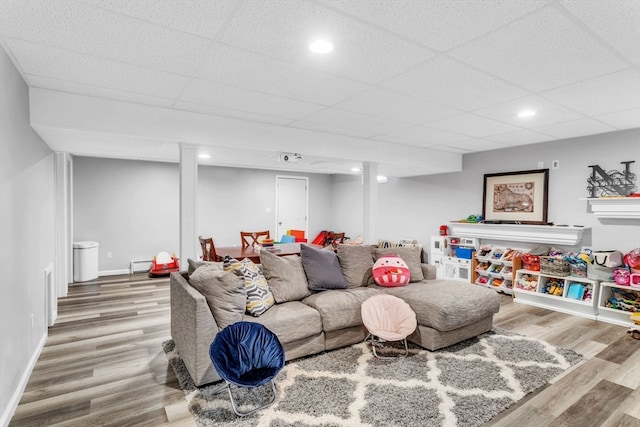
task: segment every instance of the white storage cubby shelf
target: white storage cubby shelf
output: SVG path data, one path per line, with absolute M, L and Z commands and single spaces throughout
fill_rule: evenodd
M 555 276 L 535 271 L 521 269 L 516 271 L 516 276 L 514 286 L 514 293 L 515 301 L 525 304 L 596 320 L 598 315 L 598 300 L 600 289 L 598 281 L 582 277 L 566 276 Z
M 496 247 L 484 252 L 482 247 L 475 252 L 474 263 L 474 283 L 478 285 L 485 286 L 510 295 L 512 294 L 513 280 L 513 272 L 519 267 L 518 260 L 518 256 L 521 251 L 517 249 Z
M 601 287 L 598 308 L 598 320 L 600 320 L 623 326 L 629 326 L 634 325 L 630 318 L 634 306 L 637 311 L 640 304 L 640 287 L 636 286 L 625 286 L 619 285 L 613 282 L 600 282 Z

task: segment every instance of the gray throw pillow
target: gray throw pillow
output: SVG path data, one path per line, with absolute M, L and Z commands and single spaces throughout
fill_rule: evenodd
M 278 256 L 263 249 L 260 253 L 261 266 L 275 300 L 278 303 L 300 300 L 311 294 L 302 264 L 301 259 L 298 255 Z
M 300 257 L 307 278 L 309 290 L 347 289 L 348 285 L 343 275 L 337 255 L 332 250 L 318 249 L 302 244 L 301 249 Z
M 373 257 L 371 250 L 371 246 L 355 245 L 338 245 L 337 254 L 343 274 L 348 284 L 349 289 L 367 285 L 367 279 L 371 274 L 371 270 L 374 264 Z
M 421 248 L 417 247 L 395 247 L 391 248 L 376 248 L 374 252 L 376 260 L 384 255 L 394 255 L 400 257 L 407 265 L 410 271 L 410 282 L 415 282 L 424 280 L 424 277 L 421 266 L 421 259 L 420 255 Z
M 220 329 L 242 320 L 246 309 L 246 301 L 247 299 L 244 279 L 231 272 L 224 271 L 214 266 L 203 266 L 196 269 L 189 279 L 190 284 L 204 296 L 214 317 L 216 322 Z

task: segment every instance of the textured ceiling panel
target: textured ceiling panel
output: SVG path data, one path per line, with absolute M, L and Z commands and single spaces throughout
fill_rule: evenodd
M 505 27 L 451 52 L 454 57 L 494 75 L 533 91 L 545 90 L 610 73 L 628 66 L 618 55 L 611 52 L 599 41 L 574 23 L 555 8 L 547 7 Z
M 550 101 L 538 96 L 528 96 L 519 99 L 507 102 L 492 107 L 476 110 L 473 113 L 478 115 L 525 128 L 531 128 L 543 126 L 565 121 L 575 120 L 584 117 L 583 115 Z M 533 116 L 524 118 L 518 117 L 518 113 L 527 110 L 531 110 L 537 113 Z
M 429 127 L 447 131 L 460 133 L 465 135 L 482 137 L 515 131 L 520 129 L 511 125 L 471 114 L 463 114 L 463 115 L 452 117 L 446 119 L 431 123 Z M 451 145 L 457 146 L 455 143 Z
M 588 118 L 573 121 L 560 123 L 541 127 L 536 130 L 559 139 L 609 132 L 616 129 L 594 119 Z

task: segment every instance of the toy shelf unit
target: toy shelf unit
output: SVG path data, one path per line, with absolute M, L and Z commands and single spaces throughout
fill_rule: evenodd
M 432 236 L 430 250 L 430 263 L 436 267 L 436 274 L 438 279 L 457 280 L 471 283 L 473 278 L 472 276 L 473 264 L 473 254 L 478 244 L 478 239 L 452 236 Z
M 602 320 L 611 323 L 623 326 L 631 326 L 635 323 L 629 319 L 634 312 L 640 312 L 640 286 L 625 286 L 617 284 L 614 282 L 600 282 L 601 288 L 598 307 L 598 320 Z
M 472 279 L 475 284 L 488 287 L 512 296 L 514 273 L 515 271 L 521 268 L 520 256 L 521 250 L 517 249 L 497 247 L 490 249 L 487 247 L 481 247 L 475 254 L 473 261 L 473 274 Z
M 583 277 L 565 276 L 556 276 L 535 271 L 519 269 L 516 273 L 513 289 L 514 301 L 525 304 L 553 310 L 582 317 L 593 319 L 597 318 L 598 310 L 597 303 L 600 290 L 600 286 L 598 281 Z

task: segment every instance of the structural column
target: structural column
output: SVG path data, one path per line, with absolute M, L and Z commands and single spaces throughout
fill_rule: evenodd
M 376 244 L 378 236 L 376 227 L 377 221 L 377 200 L 378 196 L 377 177 L 378 164 L 374 162 L 363 162 L 363 200 L 364 204 L 363 209 L 363 222 L 364 244 Z
M 181 265 L 185 266 L 188 258 L 197 259 L 197 254 L 196 250 L 197 244 L 197 188 L 198 184 L 197 173 L 197 147 L 192 145 L 180 144 L 180 214 L 179 218 L 180 224 L 180 255 Z
M 54 280 L 56 293 L 55 298 L 67 296 L 68 290 L 68 285 L 71 281 L 73 252 L 72 241 L 72 183 L 71 156 L 67 153 L 57 152 L 54 154 L 55 206 L 55 245 Z

